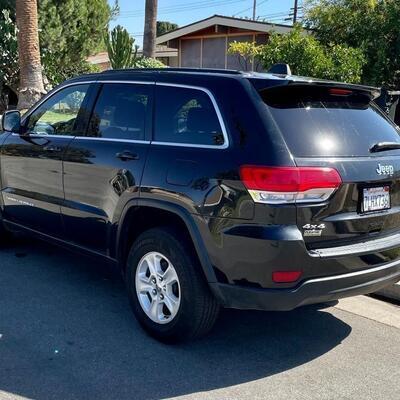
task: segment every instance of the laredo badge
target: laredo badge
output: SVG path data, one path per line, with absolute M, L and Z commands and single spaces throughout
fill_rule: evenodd
M 325 224 L 320 224 L 316 225 L 310 224 L 304 224 L 302 228 L 304 229 L 303 236 L 308 236 L 308 237 L 312 236 L 317 237 L 321 236 L 323 229 L 325 229 Z

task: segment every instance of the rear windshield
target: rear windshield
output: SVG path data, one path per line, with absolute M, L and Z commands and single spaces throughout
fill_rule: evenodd
M 334 89 L 324 88 L 313 88 L 309 86 L 291 87 L 270 88 L 259 92 L 266 104 L 281 132 L 292 154 L 298 157 L 339 156 L 371 156 L 369 149 L 378 142 L 400 142 L 400 131 L 380 110 L 377 106 L 371 103 L 369 98 L 365 95 L 348 91 L 345 95 L 336 95 Z M 396 154 L 400 154 L 400 150 L 395 150 Z

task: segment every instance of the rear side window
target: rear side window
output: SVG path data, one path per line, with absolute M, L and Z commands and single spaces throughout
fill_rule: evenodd
M 177 144 L 219 146 L 224 144 L 224 138 L 223 131 L 213 104 L 208 94 L 202 90 L 182 87 L 158 85 L 156 89 L 156 103 L 154 137 L 154 141 L 159 142 Z
M 368 97 L 355 93 L 345 96 L 331 95 L 329 89 L 314 89 L 309 86 L 300 88 L 271 88 L 260 93 L 280 130 L 292 154 L 297 157 L 330 156 L 371 156 L 369 149 L 378 142 L 400 142 L 400 132 L 396 126 L 384 116 L 378 107 L 370 102 Z
M 89 127 L 89 136 L 113 139 L 134 140 L 145 140 L 145 134 L 146 117 L 152 88 L 151 85 L 127 84 L 120 84 L 106 83 L 102 87 L 92 115 Z

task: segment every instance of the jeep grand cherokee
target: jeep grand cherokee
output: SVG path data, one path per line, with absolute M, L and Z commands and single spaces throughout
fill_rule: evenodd
M 290 310 L 300 306 L 374 291 L 400 278 L 400 131 L 372 102 L 380 92 L 375 88 L 281 75 L 169 68 L 161 70 L 140 70 L 110 71 L 69 80 L 52 91 L 21 118 L 17 111 L 5 112 L 0 139 L 1 195 L 1 218 L 4 236 L 9 231 L 25 231 L 46 240 L 100 256 L 119 267 L 125 279 L 132 308 L 141 325 L 153 336 L 165 342 L 174 342 L 200 336 L 209 330 L 216 320 L 220 306 L 243 309 Z

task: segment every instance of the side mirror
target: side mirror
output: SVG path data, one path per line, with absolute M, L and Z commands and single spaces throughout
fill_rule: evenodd
M 19 111 L 15 110 L 11 110 L 5 112 L 2 117 L 2 122 L 1 126 L 3 131 L 11 132 L 20 133 L 21 127 L 21 116 Z

